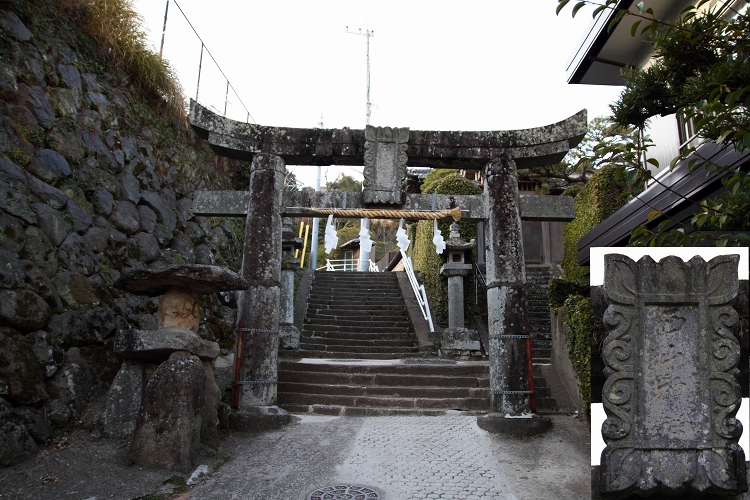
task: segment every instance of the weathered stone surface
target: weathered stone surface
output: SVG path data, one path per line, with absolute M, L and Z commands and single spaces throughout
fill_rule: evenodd
M 195 263 L 202 265 L 215 265 L 215 258 L 213 253 L 209 245 L 203 244 L 199 244 L 194 247 L 193 251 L 195 258 Z
M 130 201 L 116 201 L 108 220 L 119 230 L 128 235 L 131 235 L 135 233 L 140 229 L 140 225 L 138 211 L 135 204 Z
M 16 253 L 5 250 L 0 250 L 0 288 L 19 289 L 24 287 L 25 279 L 23 269 L 20 268 L 18 259 Z M 0 215 L 0 222 L 2 222 L 2 218 Z
M 233 430 L 241 432 L 260 432 L 275 429 L 291 423 L 291 415 L 284 410 L 275 406 L 246 406 L 237 410 L 233 410 L 229 416 L 229 427 Z
M 152 191 L 142 191 L 141 194 L 142 197 L 141 202 L 154 211 L 158 218 L 158 221 L 162 223 L 167 231 L 170 235 L 176 229 L 176 217 L 173 211 L 158 194 Z
M 71 176 L 72 172 L 66 159 L 54 150 L 46 149 L 42 149 L 37 151 L 34 157 L 27 167 L 27 170 L 42 180 L 48 183 L 53 183 Z
M 21 256 L 33 263 L 48 277 L 54 275 L 58 268 L 57 250 L 51 244 L 42 231 L 38 227 L 30 226 L 25 229 L 26 235 L 26 241 Z
M 81 130 L 81 136 L 82 140 L 87 149 L 95 153 L 97 161 L 102 169 L 110 169 L 114 171 L 118 170 L 120 166 L 114 156 L 101 139 L 101 138 L 98 132 L 93 130 Z
M 50 307 L 53 313 L 61 311 L 63 307 L 63 303 L 55 285 L 34 263 L 28 260 L 21 260 L 16 262 L 18 267 L 24 274 L 27 288 L 36 293 L 44 299 Z
M 32 34 L 14 12 L 8 10 L 0 12 L 0 26 L 10 36 L 21 42 L 27 42 L 32 38 Z
M 99 270 L 99 265 L 94 254 L 86 244 L 84 239 L 78 233 L 70 233 L 60 245 L 58 251 L 58 257 L 61 262 L 65 264 L 68 269 L 75 272 L 89 276 Z
M 213 368 L 211 362 L 203 361 L 203 365 L 206 377 L 205 394 L 205 400 L 201 410 L 201 444 L 213 450 L 218 450 L 220 445 L 218 433 L 218 427 L 219 421 L 218 412 L 218 408 L 221 398 L 221 391 L 218 386 L 215 378 Z
M 240 380 L 255 382 L 239 386 L 239 400 L 235 407 L 260 406 L 274 405 L 276 401 L 277 378 L 278 334 L 268 332 L 278 332 L 280 324 L 280 291 L 282 239 L 281 231 L 282 223 L 281 215 L 275 210 L 266 210 L 270 206 L 278 206 L 281 202 L 285 168 L 283 160 L 279 156 L 259 154 L 252 161 L 249 187 L 250 199 L 245 227 L 245 241 L 253 241 L 253 245 L 245 245 L 243 253 L 242 276 L 252 285 L 240 296 L 238 312 L 238 324 L 243 327 L 267 331 L 244 332 L 241 343 L 242 365 Z
M 365 128 L 363 186 L 363 200 L 364 204 L 389 205 L 403 205 L 405 193 L 404 188 L 406 174 L 407 154 L 409 134 L 409 128 L 374 127 L 367 124 Z
M 50 333 L 40 330 L 30 335 L 28 338 L 33 341 L 32 349 L 43 371 L 46 378 L 52 377 L 64 360 L 64 352 L 52 339 Z
M 124 275 L 113 285 L 119 289 L 125 290 L 131 293 L 155 296 L 163 294 L 170 288 L 183 288 L 199 294 L 208 294 L 222 291 L 244 289 L 248 286 L 247 282 L 237 274 L 225 268 L 216 266 L 194 265 L 176 265 L 155 269 L 134 270 Z
M 97 187 L 94 192 L 90 200 L 95 211 L 105 217 L 108 217 L 112 211 L 114 206 L 114 199 L 111 193 L 102 187 Z
M 96 253 L 103 253 L 107 245 L 109 238 L 109 233 L 103 228 L 94 226 L 88 229 L 83 236 L 84 241 L 91 250 Z
M 95 370 L 86 359 L 82 356 L 79 348 L 73 347 L 65 352 L 63 365 L 48 382 L 47 386 L 50 396 L 61 401 L 67 405 L 75 417 L 80 417 L 87 404 L 106 391 L 106 385 L 99 379 Z
M 193 244 L 187 236 L 181 231 L 176 231 L 170 244 L 170 249 L 171 249 L 181 256 L 183 262 L 188 265 L 195 264 L 195 257 Z
M 34 203 L 33 207 L 37 213 L 38 224 L 53 246 L 59 246 L 62 242 L 72 230 L 72 225 L 66 220 L 65 220 L 60 212 L 45 203 Z
M 57 65 L 58 72 L 65 85 L 72 91 L 80 96 L 82 89 L 82 81 L 80 73 L 76 67 L 72 64 L 61 63 Z
M 554 221 L 569 222 L 575 218 L 575 209 L 572 196 L 551 196 L 529 195 L 520 195 L 520 211 L 522 220 Z
M 743 428 L 735 417 L 741 401 L 741 387 L 736 377 L 741 348 L 734 331 L 740 317 L 732 306 L 738 292 L 738 255 L 719 256 L 707 262 L 696 256 L 687 263 L 672 255 L 656 263 L 648 255 L 636 262 L 624 255 L 608 254 L 605 258 L 604 294 L 609 305 L 602 320 L 609 332 L 602 346 L 606 378 L 601 399 L 608 417 L 602 426 L 602 434 L 607 445 L 602 453 L 600 490 L 604 496 L 616 497 L 658 495 L 670 496 L 715 494 L 732 495 L 747 491 L 745 451 L 737 444 Z
M 131 202 L 137 205 L 141 198 L 141 193 L 139 183 L 133 174 L 127 171 L 125 171 L 118 175 L 118 179 L 121 185 L 121 195 L 124 200 Z
M 29 187 L 32 194 L 37 198 L 56 209 L 61 209 L 65 207 L 68 199 L 66 195 L 60 190 L 46 183 L 32 175 L 28 175 Z
M 204 404 L 205 396 L 206 375 L 201 361 L 197 357 L 176 353 L 170 359 L 161 364 L 149 381 L 145 393 L 141 411 L 138 417 L 135 431 L 128 457 L 138 465 L 170 469 L 186 473 L 192 471 L 199 451 L 201 423 L 200 411 Z
M 494 412 L 477 417 L 477 423 L 480 428 L 489 432 L 514 436 L 533 436 L 545 432 L 551 426 L 551 421 L 549 418 L 539 417 L 535 415 L 528 418 L 508 418 L 507 414 Z
M 505 152 L 515 160 L 519 169 L 558 163 L 570 148 L 578 144 L 587 131 L 586 110 L 582 111 L 560 122 L 545 126 L 524 130 L 473 132 L 449 131 L 409 131 L 408 164 L 438 168 L 482 169 L 487 162 Z M 280 155 L 290 165 L 361 165 L 364 154 L 365 131 L 348 129 L 300 129 L 262 126 L 225 119 L 191 100 L 190 123 L 200 136 L 206 138 L 213 149 L 220 154 L 249 161 L 257 153 Z
M 129 329 L 119 331 L 115 337 L 114 352 L 126 358 L 142 360 L 154 363 L 162 362 L 170 356 L 174 351 L 187 351 L 194 355 L 206 360 L 214 360 L 219 354 L 219 347 L 217 343 L 204 340 L 192 331 L 179 328 L 168 328 L 157 330 L 141 330 Z
M 70 410 L 65 403 L 57 399 L 51 399 L 46 401 L 44 406 L 46 413 L 48 419 L 52 425 L 59 426 L 65 425 L 70 420 L 71 414 Z
M 23 195 L 29 195 L 29 190 L 28 181 L 24 170 L 18 165 L 4 156 L 0 156 L 0 180 L 6 183 L 14 188 Z
M 26 239 L 26 235 L 23 229 L 21 222 L 16 218 L 6 214 L 4 212 L 0 212 L 0 249 L 11 252 L 16 253 L 20 252 L 23 248 Z
M 298 349 L 300 341 L 300 331 L 294 325 L 288 324 L 281 324 L 279 332 L 279 349 Z
M 85 209 L 78 205 L 73 199 L 69 198 L 65 210 L 66 213 L 64 217 L 71 220 L 72 228 L 77 233 L 82 234 L 90 227 L 93 222 L 93 219 L 90 213 Z
M 125 326 L 123 318 L 116 316 L 113 311 L 105 308 L 97 308 L 86 311 L 66 311 L 52 316 L 48 322 L 45 329 L 56 336 L 60 340 L 62 348 L 78 347 L 100 343 L 119 329 Z
M 12 416 L 23 425 L 29 434 L 37 444 L 42 444 L 52 436 L 52 429 L 49 423 L 41 412 L 32 408 L 21 406 L 13 409 Z
M 23 425 L 18 424 L 0 418 L 0 467 L 6 467 L 21 463 L 34 457 L 36 453 L 36 444 Z
M 40 296 L 29 290 L 2 290 L 0 293 L 0 323 L 23 332 L 30 332 L 42 328 L 50 317 L 51 313 L 51 308 Z
M 157 221 L 157 217 L 155 212 L 150 208 L 144 205 L 139 205 L 138 208 L 140 227 L 141 231 L 148 233 L 153 233 L 156 227 Z
M 43 374 L 33 351 L 31 342 L 14 330 L 4 326 L 0 326 L 0 396 L 15 404 L 26 405 L 33 405 L 47 398 L 47 394 L 45 390 Z
M 0 60 L 0 95 L 3 99 L 12 100 L 18 95 L 18 88 L 15 71 L 12 66 L 4 60 Z
M 54 276 L 53 282 L 64 303 L 67 308 L 78 310 L 83 309 L 88 309 L 99 304 L 99 299 L 85 276 L 81 274 L 67 271 L 61 271 Z
M 145 375 L 143 363 L 135 361 L 125 360 L 122 364 L 108 392 L 104 409 L 99 419 L 99 426 L 103 435 L 110 438 L 129 439 L 135 430 L 137 417 L 142 403 L 142 397 L 145 387 Z
M 147 264 L 160 256 L 160 250 L 157 240 L 151 235 L 144 232 L 138 232 L 133 237 L 137 243 L 138 253 L 138 259 Z
M 0 209 L 23 220 L 29 224 L 36 224 L 36 213 L 32 210 L 28 201 L 28 197 L 15 189 L 5 182 L 0 181 Z
M 506 156 L 487 164 L 485 188 L 490 208 L 490 217 L 487 223 L 485 240 L 487 245 L 486 268 L 489 336 L 490 384 L 491 395 L 490 402 L 491 412 L 508 413 L 514 416 L 530 412 L 528 361 L 523 336 L 529 335 L 526 295 L 524 284 L 525 278 L 521 225 L 518 209 L 517 171 L 514 161 Z
M 23 104 L 33 113 L 39 123 L 45 130 L 49 130 L 53 124 L 54 113 L 52 110 L 43 88 L 40 86 L 28 86 L 24 84 L 19 84 L 19 91 Z
M 465 328 L 446 328 L 441 334 L 441 352 L 459 350 L 480 351 L 480 346 L 479 337 L 477 331 Z

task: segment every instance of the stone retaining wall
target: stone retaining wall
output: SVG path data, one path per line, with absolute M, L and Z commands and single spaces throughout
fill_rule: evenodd
M 195 189 L 227 188 L 232 164 L 218 157 L 183 124 L 169 123 L 138 93 L 127 75 L 119 71 L 106 72 L 104 55 L 91 55 L 93 43 L 65 20 L 51 19 L 41 6 L 33 17 L 27 12 L 0 11 L 0 234 L 0 467 L 32 457 L 36 446 L 52 436 L 51 425 L 62 426 L 96 418 L 86 416 L 86 409 L 107 391 L 123 361 L 113 354 L 112 343 L 117 329 L 156 329 L 157 299 L 114 291 L 112 283 L 126 270 L 180 263 L 219 264 L 238 270 L 242 220 L 237 231 L 227 220 L 191 216 L 189 194 Z M 232 294 L 206 296 L 202 304 L 201 337 L 220 343 L 224 353 L 233 346 L 236 309 Z

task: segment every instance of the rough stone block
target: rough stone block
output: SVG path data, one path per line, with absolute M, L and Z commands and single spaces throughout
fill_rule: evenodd
M 135 430 L 137 417 L 141 407 L 145 381 L 145 375 L 144 368 L 142 363 L 127 360 L 122 363 L 121 367 L 112 384 L 107 395 L 104 410 L 99 419 L 99 426 L 103 435 L 112 438 L 130 438 Z
M 134 435 L 128 457 L 138 465 L 157 468 L 164 468 L 186 473 L 192 470 L 199 452 L 201 423 L 200 409 L 204 406 L 206 377 L 202 362 L 196 357 L 182 351 L 174 354 L 157 368 L 147 385 L 141 410 L 139 414 Z
M 168 328 L 157 330 L 122 330 L 116 335 L 114 349 L 115 353 L 127 358 L 144 360 L 150 362 L 161 362 L 165 360 L 175 351 L 187 351 L 205 360 L 214 360 L 219 354 L 220 350 L 217 343 L 203 340 L 194 332 L 180 328 Z
M 291 423 L 291 415 L 284 410 L 276 406 L 247 406 L 237 410 L 233 410 L 229 417 L 229 424 L 231 429 L 240 432 L 260 432 L 278 428 Z

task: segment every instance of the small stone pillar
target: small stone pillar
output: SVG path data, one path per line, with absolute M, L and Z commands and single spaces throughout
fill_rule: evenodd
M 486 254 L 486 272 L 488 309 L 490 381 L 490 414 L 478 417 L 478 425 L 487 431 L 515 435 L 531 435 L 539 433 L 550 426 L 552 420 L 531 414 L 529 373 L 530 363 L 526 348 L 526 342 L 530 334 L 527 311 L 524 259 L 522 241 L 517 172 L 515 163 L 509 156 L 505 155 L 490 162 L 486 167 L 485 186 L 486 204 L 489 208 L 489 218 L 485 226 Z
M 450 227 L 450 238 L 445 241 L 446 249 L 446 261 L 440 270 L 441 275 L 447 277 L 448 283 L 448 306 L 449 326 L 441 334 L 441 354 L 446 357 L 465 359 L 482 356 L 477 332 L 464 327 L 464 279 L 472 270 L 471 264 L 465 263 L 465 254 L 477 245 L 473 238 L 469 243 L 461 238 L 458 223 L 454 222 Z
M 742 400 L 737 368 L 741 353 L 740 344 L 734 332 L 740 317 L 732 305 L 738 293 L 738 255 L 718 256 L 707 262 L 697 256 L 686 262 L 673 255 L 655 263 L 648 255 L 636 262 L 624 255 L 610 254 L 605 256 L 604 296 L 609 306 L 603 315 L 603 323 L 609 332 L 602 345 L 606 379 L 602 391 L 602 400 L 607 416 L 601 430 L 607 447 L 602 451 L 600 489 L 603 498 L 660 497 L 678 498 L 727 497 L 747 492 L 746 457 L 738 442 L 743 428 L 735 416 Z
M 285 173 L 285 162 L 281 157 L 269 154 L 256 154 L 252 161 L 250 170 L 249 193 L 241 275 L 249 282 L 249 288 L 240 296 L 238 316 L 238 335 L 236 376 L 233 403 L 235 410 L 230 416 L 230 427 L 240 431 L 255 431 L 279 427 L 292 421 L 289 414 L 275 406 L 277 399 L 277 365 L 279 344 L 282 240 L 282 222 L 280 213 L 282 204 L 282 192 Z
M 303 244 L 302 239 L 295 236 L 291 228 L 292 219 L 287 217 L 283 219 L 282 242 L 281 291 L 281 317 L 279 339 L 279 348 L 284 349 L 299 349 L 300 333 L 294 323 L 294 290 L 295 274 L 300 268 L 300 259 L 294 257 L 295 250 L 302 248 Z

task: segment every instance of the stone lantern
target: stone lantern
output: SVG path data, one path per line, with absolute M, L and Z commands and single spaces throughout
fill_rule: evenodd
M 283 218 L 282 242 L 281 282 L 280 299 L 280 313 L 279 347 L 283 349 L 299 349 L 300 332 L 294 325 L 294 292 L 295 272 L 300 269 L 300 259 L 295 257 L 295 251 L 303 247 L 302 239 L 295 236 L 291 228 L 292 218 Z
M 100 423 L 105 434 L 111 437 L 132 438 L 129 456 L 136 464 L 187 472 L 193 469 L 201 443 L 214 448 L 218 448 L 217 411 L 221 394 L 214 377 L 212 362 L 219 354 L 219 344 L 199 338 L 200 314 L 198 295 L 249 288 L 247 281 L 236 273 L 220 267 L 205 265 L 176 265 L 153 270 L 146 269 L 130 271 L 115 282 L 114 287 L 139 295 L 161 296 L 157 314 L 158 330 L 120 330 L 115 337 L 114 352 L 125 359 L 110 389 Z
M 460 237 L 458 222 L 450 225 L 450 237 L 445 242 L 447 255 L 445 264 L 440 268 L 440 274 L 448 278 L 448 306 L 449 326 L 441 333 L 441 351 L 443 356 L 458 358 L 480 357 L 481 353 L 478 333 L 474 330 L 467 329 L 464 325 L 464 278 L 472 271 L 472 265 L 465 262 L 465 254 L 477 245 L 474 239 L 468 242 Z

